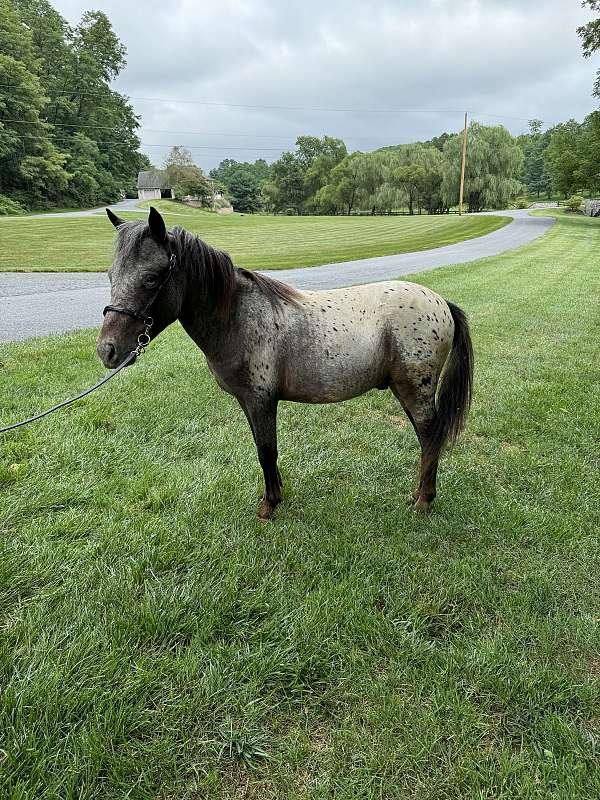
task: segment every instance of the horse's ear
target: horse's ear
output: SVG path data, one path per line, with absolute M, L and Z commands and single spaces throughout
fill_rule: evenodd
M 163 219 L 161 215 L 154 207 L 150 207 L 150 211 L 148 221 L 151 233 L 158 242 L 163 243 L 166 238 L 166 227 Z
M 124 220 L 120 218 L 112 212 L 110 208 L 106 207 L 106 212 L 109 219 L 115 228 L 119 227 L 120 225 L 124 223 Z

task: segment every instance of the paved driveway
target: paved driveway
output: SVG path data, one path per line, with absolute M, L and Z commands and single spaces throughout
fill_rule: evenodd
M 0 341 L 11 341 L 97 326 L 101 321 L 101 310 L 109 301 L 108 279 L 104 273 L 0 273 Z M 502 228 L 484 236 L 435 249 L 392 256 L 378 257 L 307 268 L 265 272 L 298 288 L 312 290 L 338 287 L 393 278 L 457 263 L 464 263 L 512 250 L 537 238 L 547 231 L 554 222 L 553 217 L 531 217 L 526 211 L 492 212 L 512 217 L 513 221 Z M 129 204 L 126 209 L 122 203 L 113 206 L 116 210 L 135 210 L 136 201 L 124 201 Z M 104 213 L 104 208 L 90 212 L 73 212 L 78 215 Z
M 39 218 L 57 218 L 88 217 L 106 213 L 106 205 L 98 208 L 66 212 L 50 212 L 34 215 L 25 215 L 16 219 Z M 120 211 L 134 212 L 137 211 L 147 211 L 147 209 L 138 207 L 138 199 L 126 199 L 109 206 L 116 214 Z

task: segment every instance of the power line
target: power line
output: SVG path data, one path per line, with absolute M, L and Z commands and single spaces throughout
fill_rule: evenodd
M 286 136 L 248 133 L 220 132 L 194 131 L 182 131 L 166 129 L 154 129 L 141 126 L 145 132 L 175 135 L 189 135 L 246 138 L 255 138 L 279 140 L 292 143 L 296 136 L 292 134 Z M 6 123 L 17 124 L 30 124 L 34 125 L 47 124 L 53 127 L 74 128 L 90 130 L 98 130 L 117 131 L 122 130 L 117 126 L 88 125 L 76 123 L 52 123 L 39 120 L 23 120 L 8 118 L 0 119 L 0 124 Z M 347 136 L 343 135 L 335 138 L 351 141 L 380 142 L 388 142 L 390 137 Z
M 275 152 L 280 153 L 282 148 L 250 147 L 233 147 L 226 145 L 221 146 L 211 145 L 193 145 L 189 146 L 185 145 L 188 149 L 197 150 L 236 151 Z M 172 147 L 176 145 L 169 143 L 154 143 L 140 142 L 140 145 L 146 147 Z M 45 140 L 48 137 L 25 134 L 13 134 L 20 139 L 26 139 Z M 73 139 L 66 137 L 57 137 L 52 134 L 47 134 L 53 142 L 68 142 L 72 143 Z M 110 145 L 108 144 L 122 145 L 124 142 L 117 140 L 94 141 L 94 143 L 98 145 Z
M 125 95 L 128 99 L 147 102 L 174 104 L 192 104 L 212 107 L 239 108 L 253 110 L 268 110 L 307 111 L 324 113 L 405 114 L 463 114 L 465 110 L 445 109 L 415 109 L 411 108 L 381 109 L 330 107 L 293 106 L 259 104 L 246 104 L 189 99 L 167 98 L 155 98 L 129 95 Z M 65 90 L 45 90 L 46 95 L 55 95 L 66 94 L 75 96 L 106 97 L 107 93 L 90 92 L 64 89 Z M 528 119 L 514 116 L 491 113 L 468 111 L 471 115 L 523 121 L 529 121 Z M 0 84 L 0 88 L 10 88 L 14 91 L 21 87 L 13 87 L 8 84 Z M 116 90 L 108 89 L 118 94 Z
M 282 148 L 249 147 L 233 147 L 226 145 L 219 146 L 215 145 L 185 145 L 187 149 L 196 150 L 194 149 L 204 150 L 231 151 L 229 150 L 238 151 L 273 152 L 281 153 Z M 140 142 L 141 145 L 145 147 L 172 147 L 177 145 L 170 143 L 152 143 Z
M 260 133 L 233 133 L 213 131 L 175 131 L 164 128 L 147 128 L 142 125 L 143 130 L 147 133 L 164 133 L 174 136 L 228 136 L 239 139 L 275 139 L 286 142 L 293 142 L 295 135 L 282 136 L 274 134 Z M 23 125 L 49 125 L 54 128 L 73 128 L 89 130 L 121 131 L 118 125 L 82 125 L 78 123 L 58 122 L 50 122 L 39 120 L 0 118 L 0 124 L 9 123 Z M 342 135 L 336 138 L 353 142 L 389 142 L 389 136 L 379 138 L 370 136 L 348 136 Z
M 258 134 L 242 134 L 238 133 L 195 131 L 183 131 L 175 130 L 146 128 L 145 126 L 142 126 L 146 132 L 180 135 L 224 136 L 263 138 L 288 140 L 294 136 L 291 134 L 287 136 Z M 58 122 L 54 123 L 40 120 L 23 120 L 8 118 L 0 118 L 0 124 L 5 123 L 32 124 L 47 124 L 53 127 L 59 127 L 89 129 L 98 130 L 110 130 L 115 131 L 120 130 L 119 126 L 94 125 L 74 123 L 62 123 Z

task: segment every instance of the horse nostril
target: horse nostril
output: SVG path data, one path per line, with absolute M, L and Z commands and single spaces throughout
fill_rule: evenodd
M 106 342 L 106 341 L 98 344 L 97 350 L 98 354 L 104 365 L 109 367 L 114 365 L 116 359 L 117 353 L 115 345 L 111 342 Z

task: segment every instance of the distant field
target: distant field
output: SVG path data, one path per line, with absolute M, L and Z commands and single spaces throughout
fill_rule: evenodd
M 158 201 L 154 204 L 162 211 L 169 226 L 179 225 L 199 234 L 209 243 L 230 253 L 235 263 L 251 269 L 264 268 L 274 269 L 309 266 L 368 257 L 416 251 L 439 247 L 490 233 L 508 223 L 510 218 L 493 216 L 337 217 L 280 217 L 236 214 L 223 216 L 184 207 L 168 201 Z M 104 271 L 110 264 L 114 231 L 104 216 L 77 218 L 0 218 L 0 271 Z M 140 218 L 140 213 L 127 213 L 122 216 L 128 219 Z

